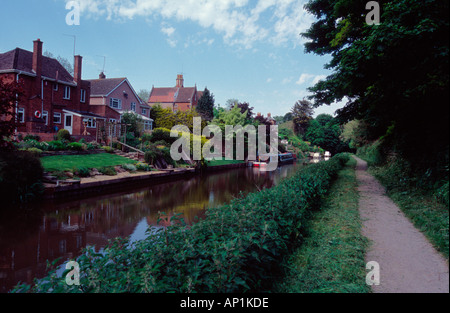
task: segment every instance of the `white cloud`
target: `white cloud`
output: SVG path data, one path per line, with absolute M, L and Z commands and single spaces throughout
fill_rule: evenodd
M 146 17 L 159 16 L 166 20 L 189 21 L 196 23 L 204 28 L 211 29 L 223 36 L 223 40 L 229 45 L 241 45 L 248 49 L 256 42 L 268 42 L 278 45 L 288 42 L 293 42 L 295 46 L 303 41 L 298 33 L 305 31 L 311 24 L 312 18 L 303 8 L 306 0 L 297 1 L 293 0 L 261 0 L 257 2 L 245 0 L 120 0 L 79 0 L 82 13 L 90 17 L 104 16 L 109 20 L 120 19 L 133 19 L 137 17 Z M 169 27 L 166 32 L 172 31 Z M 170 33 L 165 33 L 170 37 Z
M 314 85 L 320 81 L 321 80 L 323 80 L 328 76 L 324 75 L 317 75 L 305 73 L 303 73 L 300 77 L 296 83 L 296 84 L 300 85 L 304 84 L 308 82 L 312 85 Z

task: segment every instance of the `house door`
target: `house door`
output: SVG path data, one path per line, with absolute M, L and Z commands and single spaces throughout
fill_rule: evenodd
M 69 132 L 72 136 L 73 127 L 72 125 L 73 123 L 73 115 L 69 114 L 65 114 L 64 128 L 69 131 Z

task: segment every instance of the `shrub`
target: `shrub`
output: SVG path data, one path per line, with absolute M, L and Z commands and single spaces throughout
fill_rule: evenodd
M 67 147 L 65 143 L 61 141 L 55 140 L 57 141 L 54 141 L 48 142 L 48 150 L 51 151 L 62 151 L 67 149 Z
M 87 249 L 77 260 L 82 270 L 90 273 L 81 276 L 82 292 L 154 292 L 158 293 L 177 292 L 235 293 L 246 292 L 263 292 L 271 289 L 274 280 L 281 270 L 280 265 L 281 261 L 301 240 L 301 231 L 310 211 L 318 208 L 322 197 L 330 187 L 332 180 L 348 159 L 348 155 L 337 155 L 329 161 L 308 166 L 291 177 L 280 182 L 277 186 L 236 199 L 229 204 L 207 210 L 206 218 L 188 228 L 177 215 L 169 219 L 163 213 L 160 219 L 167 219 L 173 225 L 166 228 L 158 227 L 149 232 L 149 238 L 132 244 L 126 239 L 118 239 L 111 241 L 104 254 L 99 254 L 92 248 Z M 31 287 L 33 292 L 81 292 L 80 287 L 67 285 L 54 271 L 43 280 L 32 287 L 26 286 L 17 287 L 16 291 L 27 290 Z
M 171 131 L 169 129 L 161 128 L 157 128 L 155 129 L 154 129 L 151 135 L 151 142 L 155 142 L 163 140 L 164 141 L 170 144 L 177 140 L 177 137 L 171 137 L 170 135 Z
M 90 172 L 89 168 L 83 167 L 78 168 L 75 172 L 77 176 L 78 175 L 80 177 L 90 177 Z
M 445 182 L 440 188 L 437 189 L 436 194 L 436 198 L 442 203 L 449 207 L 449 181 Z
M 98 143 L 94 142 L 90 142 L 92 143 L 88 143 L 86 147 L 87 150 L 92 150 L 99 149 L 101 147 Z
M 56 137 L 57 140 L 64 140 L 69 141 L 71 140 L 71 136 L 69 131 L 65 129 L 60 129 L 57 134 Z
M 102 149 L 106 151 L 108 153 L 114 153 L 114 149 L 111 147 L 107 146 L 103 146 Z
M 117 173 L 115 169 L 113 168 L 115 167 L 108 166 L 106 167 L 102 167 L 98 169 L 99 172 L 105 175 L 109 176 L 113 176 L 117 175 Z
M 148 172 L 152 170 L 150 166 L 147 164 L 140 162 L 138 162 L 135 166 L 136 170 L 139 171 Z
M 136 172 L 137 170 L 136 166 L 132 164 L 124 164 L 123 163 L 122 168 L 130 172 Z
M 40 141 L 40 136 L 36 135 L 29 134 L 27 135 L 22 139 L 25 141 L 29 140 L 32 139 L 30 140 Z
M 83 151 L 86 146 L 87 145 L 84 145 L 80 143 L 76 142 L 73 142 L 68 145 L 68 149 L 74 151 Z
M 35 148 L 29 148 L 25 150 L 29 152 L 32 154 L 37 157 L 41 157 L 39 156 L 41 155 L 43 151 L 41 149 Z
M 34 154 L 27 151 L 0 151 L 0 195 L 3 203 L 27 202 L 40 196 L 43 191 L 42 179 L 43 173 L 43 169 L 39 159 Z

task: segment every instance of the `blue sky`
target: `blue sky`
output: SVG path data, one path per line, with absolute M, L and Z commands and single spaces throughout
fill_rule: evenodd
M 299 34 L 307 29 L 315 19 L 302 8 L 306 1 L 280 0 L 80 0 L 80 25 L 66 25 L 66 15 L 71 11 L 66 9 L 67 0 L 16 0 L 3 2 L 0 14 L 0 54 L 18 47 L 32 51 L 33 41 L 39 38 L 44 42 L 44 50 L 73 61 L 74 36 L 76 36 L 76 54 L 83 55 L 83 79 L 96 79 L 103 67 L 103 56 L 106 56 L 105 74 L 109 77 L 128 77 L 135 90 L 174 86 L 177 74 L 183 73 L 186 87 L 196 85 L 201 91 L 206 87 L 214 94 L 217 104 L 224 105 L 229 98 L 247 102 L 262 114 L 283 115 L 290 111 L 295 102 L 308 95 L 307 88 L 330 73 L 322 67 L 330 58 L 304 53 L 304 40 Z M 314 114 L 327 113 L 332 114 L 341 104 L 317 108 Z

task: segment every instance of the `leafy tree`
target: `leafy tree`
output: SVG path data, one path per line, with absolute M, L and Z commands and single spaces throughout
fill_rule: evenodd
M 214 117 L 214 96 L 206 87 L 205 89 L 202 96 L 199 100 L 196 108 L 197 112 L 201 115 L 201 117 L 207 121 L 211 121 Z
M 150 95 L 150 91 L 146 89 L 142 89 L 137 93 L 140 99 L 146 104 L 149 99 Z
M 303 135 L 305 132 L 313 115 L 313 110 L 310 102 L 304 99 L 303 100 L 297 101 L 291 111 L 293 117 L 294 129 L 295 133 Z
M 57 58 L 56 56 L 57 61 L 70 73 L 68 74 L 74 75 L 74 69 L 72 63 L 66 58 L 59 56 Z M 47 51 L 46 51 L 42 54 L 45 56 L 51 58 L 56 58 L 54 56 L 51 52 Z
M 136 137 L 140 137 L 141 134 L 143 130 L 143 124 L 144 122 L 142 118 L 139 114 L 136 114 L 131 112 L 127 112 L 122 115 L 121 120 L 122 124 L 127 124 L 127 133 L 133 133 L 135 138 Z
M 14 81 L 9 82 L 5 82 L 0 79 L 0 148 L 11 148 L 9 138 L 14 132 L 16 125 L 16 121 L 15 104 L 19 97 L 23 95 L 22 84 Z
M 232 106 L 231 108 L 233 108 L 236 106 L 240 109 L 241 113 L 246 113 L 246 119 L 247 119 L 249 123 L 253 117 L 254 113 L 253 112 L 254 107 L 250 107 L 250 104 L 246 102 L 235 102 Z
M 320 114 L 314 119 L 310 121 L 309 126 L 305 134 L 304 138 L 312 144 L 319 146 L 324 149 L 334 154 L 344 151 L 347 146 L 342 143 L 340 139 L 341 131 L 340 126 L 337 119 L 328 114 Z
M 369 13 L 365 8 L 366 1 L 358 0 L 312 0 L 304 7 L 318 19 L 303 36 L 310 40 L 305 45 L 306 51 L 320 55 L 331 54 L 331 61 L 325 66 L 334 72 L 310 89 L 316 106 L 332 104 L 345 98 L 348 102 L 345 107 L 338 111 L 338 117 L 343 123 L 356 119 L 363 120 L 367 126 L 367 140 L 373 140 L 383 136 L 387 144 L 403 157 L 422 167 L 436 167 L 448 165 L 449 135 L 449 1 L 433 0 L 396 0 L 381 2 L 381 25 L 366 25 L 365 16 Z M 427 145 L 422 149 L 417 149 L 417 145 Z
M 293 116 L 292 112 L 289 112 L 285 114 L 283 118 L 283 122 L 293 121 L 291 120 L 293 120 Z

